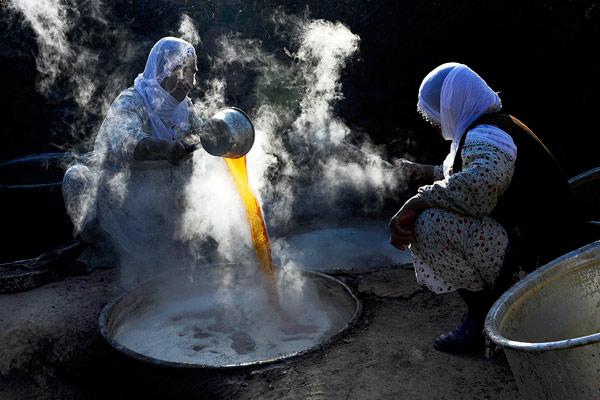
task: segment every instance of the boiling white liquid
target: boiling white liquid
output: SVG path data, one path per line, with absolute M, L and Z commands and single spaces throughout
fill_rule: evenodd
M 324 271 L 332 269 L 374 268 L 395 265 L 411 263 L 411 257 L 409 251 L 400 251 L 389 244 L 389 231 L 386 225 L 384 223 L 363 226 L 319 229 L 278 239 L 273 242 L 273 247 L 275 251 L 274 259 L 281 264 L 287 260 L 291 260 L 307 269 L 315 271 Z M 277 249 L 282 249 L 283 257 L 279 256 Z
M 254 362 L 294 353 L 316 345 L 342 328 L 348 320 L 329 305 L 322 303 L 316 298 L 294 299 L 280 298 L 285 313 L 270 303 L 265 293 L 248 297 L 247 292 L 241 293 L 230 290 L 219 294 L 201 295 L 185 300 L 171 301 L 148 309 L 118 326 L 115 332 L 115 339 L 133 351 L 147 356 L 166 361 L 220 366 Z

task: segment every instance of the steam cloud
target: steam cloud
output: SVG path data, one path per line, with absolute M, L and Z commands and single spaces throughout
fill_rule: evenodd
M 39 53 L 36 59 L 38 71 L 41 76 L 39 83 L 42 92 L 47 93 L 51 87 L 62 74 L 75 59 L 75 53 L 66 37 L 66 33 L 70 29 L 71 25 L 68 15 L 69 6 L 60 0 L 10 0 L 9 6 L 21 12 L 34 30 L 39 48 Z
M 185 40 L 195 46 L 200 43 L 200 37 L 198 32 L 191 18 L 186 14 L 182 14 L 178 31 L 182 39 Z
M 217 53 L 208 55 L 211 69 L 199 72 L 203 96 L 194 102 L 198 111 L 205 119 L 225 105 L 241 106 L 252 116 L 257 132 L 255 145 L 248 155 L 249 180 L 263 206 L 267 224 L 272 235 L 282 234 L 301 220 L 346 218 L 356 214 L 377 213 L 386 199 L 403 189 L 401 177 L 380 158 L 379 149 L 367 140 L 354 147 L 347 142 L 353 131 L 335 113 L 335 103 L 344 97 L 340 81 L 344 68 L 359 51 L 360 38 L 341 23 L 310 19 L 277 12 L 273 18 L 275 36 L 288 40 L 285 48 L 269 49 L 260 40 L 229 32 L 216 39 Z M 131 38 L 127 30 L 108 27 L 102 2 L 94 0 L 85 3 L 86 15 L 91 16 L 118 45 L 120 64 L 112 68 L 103 68 L 101 53 L 82 39 L 68 39 L 83 11 L 71 0 L 11 0 L 10 7 L 22 14 L 35 33 L 38 46 L 39 91 L 50 96 L 55 92 L 70 94 L 83 111 L 72 125 L 73 135 L 83 140 L 81 132 L 97 129 L 88 122 L 104 114 L 119 91 L 130 85 L 136 73 L 129 65 L 146 56 L 152 43 L 143 38 Z M 189 243 L 198 262 L 244 260 L 253 253 L 244 209 L 222 160 L 200 151 L 195 153 L 193 173 L 185 189 L 185 207 L 175 239 Z M 177 31 L 180 37 L 196 45 L 202 41 L 190 15 L 181 14 Z M 84 196 L 73 209 L 90 210 L 90 196 Z M 216 254 L 207 251 L 207 241 L 216 245 Z M 126 191 L 127 185 L 125 181 L 114 185 Z M 228 104 L 232 97 L 244 104 Z M 75 222 L 87 221 L 86 216 L 80 216 Z M 285 248 L 279 248 L 280 256 L 285 256 Z M 60 90 L 64 79 L 70 84 Z M 117 175 L 126 180 L 129 174 Z
M 210 78 L 204 83 L 206 95 L 195 103 L 205 118 L 226 104 L 227 80 L 230 70 L 241 69 L 248 76 L 253 76 L 252 95 L 255 105 L 250 111 L 257 132 L 255 145 L 248 155 L 249 181 L 260 197 L 271 233 L 282 234 L 302 218 L 338 218 L 362 211 L 379 212 L 385 198 L 402 189 L 400 176 L 380 158 L 378 148 L 367 141 L 359 147 L 349 145 L 346 140 L 351 130 L 334 112 L 334 103 L 342 97 L 340 78 L 344 67 L 358 51 L 360 39 L 341 23 L 297 18 L 279 14 L 278 22 L 292 32 L 293 43 L 298 49 L 293 53 L 286 49 L 286 58 L 267 51 L 260 40 L 244 38 L 238 34 L 225 34 L 218 39 L 218 54 L 212 59 Z M 245 230 L 244 213 L 231 211 L 240 205 L 229 205 L 227 210 L 222 206 L 236 198 L 226 184 L 228 180 L 221 162 L 213 163 L 209 168 L 207 158 L 197 155 L 195 174 L 188 188 L 188 206 L 182 229 L 184 238 L 211 236 L 219 242 L 219 253 L 227 260 L 240 256 L 242 247 L 249 252 L 249 235 Z M 276 255 L 286 259 L 285 248 L 273 248 Z M 225 231 L 224 225 L 240 227 Z M 218 175 L 218 182 L 212 179 Z
M 343 97 L 341 79 L 344 68 L 358 52 L 360 38 L 343 24 L 288 15 L 278 12 L 273 18 L 275 36 L 287 42 L 284 48 L 270 49 L 260 40 L 229 32 L 216 39 L 216 54 L 198 54 L 210 58 L 210 70 L 200 71 L 202 95 L 194 104 L 205 119 L 225 105 L 240 106 L 251 115 L 257 132 L 254 147 L 248 155 L 249 181 L 260 199 L 271 237 L 284 234 L 301 220 L 346 220 L 354 215 L 378 214 L 385 200 L 401 189 L 402 178 L 380 158 L 379 149 L 367 140 L 356 146 L 347 143 L 353 131 L 335 112 L 335 103 Z M 190 281 L 197 275 L 206 280 L 209 275 L 205 270 L 194 272 L 195 265 L 227 261 L 241 263 L 255 258 L 244 208 L 223 160 L 198 150 L 194 153 L 192 171 L 175 171 L 164 167 L 156 186 L 134 187 L 146 172 L 132 168 L 117 172 L 102 170 L 104 155 L 100 154 L 90 166 L 80 165 L 70 170 L 77 194 L 66 205 L 78 229 L 93 218 L 95 210 L 108 215 L 106 224 L 117 225 L 117 240 L 120 244 L 121 277 L 126 286 L 155 274 L 191 264 Z M 11 0 L 11 7 L 21 13 L 35 32 L 38 48 L 39 91 L 49 96 L 70 94 L 82 111 L 72 125 L 74 136 L 81 140 L 81 131 L 98 130 L 89 123 L 99 116 L 104 116 L 116 95 L 131 84 L 137 72 L 129 66 L 146 57 L 152 43 L 144 38 L 134 37 L 123 28 L 108 27 L 101 2 L 93 0 L 81 4 L 117 46 L 119 66 L 103 65 L 102 52 L 88 45 L 85 39 L 68 39 L 82 12 L 73 0 Z M 325 316 L 328 304 L 311 281 L 306 279 L 295 259 L 289 258 L 285 244 L 273 247 L 274 257 L 284 260 L 276 279 L 281 309 L 266 292 L 266 279 L 251 269 L 233 268 L 243 278 L 235 280 L 230 268 L 212 268 L 216 282 L 217 317 L 247 336 L 277 339 L 281 351 L 297 351 L 287 348 L 291 331 L 304 348 L 328 336 L 330 328 L 343 325 L 337 310 Z M 163 347 L 161 329 L 185 328 L 184 322 L 196 324 L 198 319 L 175 323 L 167 314 L 161 313 L 132 338 L 135 343 L 146 343 L 149 337 L 156 339 L 150 349 L 165 351 L 165 355 L 181 362 L 181 353 Z M 202 41 L 191 17 L 184 14 L 179 19 L 178 35 L 195 45 Z M 175 315 L 202 310 L 204 299 L 196 297 L 188 304 L 173 305 Z M 112 203 L 99 201 L 100 188 L 113 194 Z M 115 116 L 113 129 L 127 129 L 127 124 Z M 182 335 L 197 343 L 192 327 Z M 158 207 L 149 200 L 154 196 L 162 198 Z M 127 215 L 127 209 L 144 210 L 136 215 Z M 228 336 L 223 341 L 227 346 L 232 339 Z M 244 359 L 234 353 L 232 360 Z M 181 195 L 173 187 L 185 189 Z M 171 204 L 184 205 L 181 210 Z
M 72 0 L 8 0 L 8 9 L 22 16 L 25 22 L 33 31 L 37 43 L 36 64 L 38 72 L 37 83 L 38 91 L 47 97 L 54 103 L 63 102 L 74 102 L 76 106 L 75 114 L 64 116 L 68 132 L 52 132 L 60 135 L 69 134 L 76 145 L 68 150 L 81 150 L 91 147 L 90 142 L 97 130 L 99 117 L 104 115 L 117 94 L 132 80 L 129 66 L 137 57 L 147 54 L 148 42 L 132 35 L 125 28 L 109 24 L 104 4 L 101 0 L 90 0 L 83 2 Z M 112 51 L 119 53 L 120 66 L 106 65 L 103 53 L 105 49 L 94 47 L 95 34 L 100 34 L 116 44 Z

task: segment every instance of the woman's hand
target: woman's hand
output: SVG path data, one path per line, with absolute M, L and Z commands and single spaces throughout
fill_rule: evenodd
M 175 166 L 185 159 L 189 158 L 192 153 L 188 151 L 188 147 L 181 141 L 172 142 L 167 155 L 167 161 Z
M 145 161 L 166 160 L 173 165 L 177 165 L 182 161 L 189 157 L 191 154 L 183 141 L 172 141 L 153 138 L 149 137 L 150 138 L 145 138 L 139 142 L 134 151 L 134 159 L 138 161 Z
M 410 181 L 421 181 L 429 183 L 434 181 L 434 165 L 429 165 L 417 163 L 402 158 L 395 161 L 396 168 L 401 171 L 404 176 Z
M 414 226 L 418 217 L 425 209 L 429 208 L 429 205 L 417 195 L 408 200 L 396 214 L 392 218 L 389 223 L 390 233 L 390 243 L 395 247 L 401 250 L 405 250 L 408 245 L 414 242 Z

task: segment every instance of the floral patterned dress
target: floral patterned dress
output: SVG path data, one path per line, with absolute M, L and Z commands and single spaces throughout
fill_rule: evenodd
M 415 230 L 415 241 L 410 247 L 418 283 L 437 293 L 444 293 L 462 289 L 473 291 L 483 290 L 492 286 L 500 271 L 508 244 L 508 236 L 503 226 L 488 216 L 495 207 L 500 196 L 508 189 L 515 168 L 515 159 L 510 154 L 487 142 L 473 138 L 471 134 L 477 130 L 499 128 L 486 126 L 478 126 L 467 133 L 464 146 L 461 153 L 463 163 L 461 171 L 436 181 L 432 185 L 420 187 L 418 193 L 431 207 L 423 212 L 416 221 Z M 436 168 L 436 175 L 440 175 L 441 170 Z

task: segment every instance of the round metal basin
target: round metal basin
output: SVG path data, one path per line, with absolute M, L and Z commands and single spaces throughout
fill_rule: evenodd
M 411 257 L 409 251 L 400 251 L 389 244 L 389 230 L 387 226 L 387 222 L 382 219 L 381 221 L 360 221 L 348 225 L 310 226 L 274 240 L 272 246 L 274 257 L 281 264 L 291 262 L 308 270 L 328 273 L 343 272 L 358 273 L 388 267 L 411 264 Z M 280 252 L 283 256 L 279 257 Z
M 578 204 L 581 208 L 581 213 L 589 220 L 600 224 L 600 167 L 597 167 L 569 179 L 570 184 Z
M 314 350 L 331 341 L 350 327 L 360 315 L 361 304 L 347 286 L 340 281 L 326 275 L 296 270 L 280 270 L 273 281 L 260 274 L 256 265 L 213 265 L 188 269 L 181 269 L 169 274 L 143 283 L 104 307 L 100 316 L 100 332 L 110 345 L 130 358 L 165 367 L 214 369 L 221 370 L 258 366 L 291 358 Z M 278 295 L 269 288 L 277 288 Z
M 65 167 L 75 156 L 69 153 L 47 153 L 21 157 L 0 163 L 0 196 L 3 205 L 0 215 L 3 231 L 7 232 L 0 243 L 0 262 L 9 262 L 38 256 L 42 253 L 62 244 L 72 239 L 72 225 L 66 213 L 61 190 L 61 185 Z
M 600 240 L 567 254 L 533 272 L 505 293 L 494 305 L 487 316 L 485 327 L 487 335 L 497 344 L 503 347 L 523 399 L 591 399 L 600 397 L 600 374 L 598 370 L 600 363 Z

